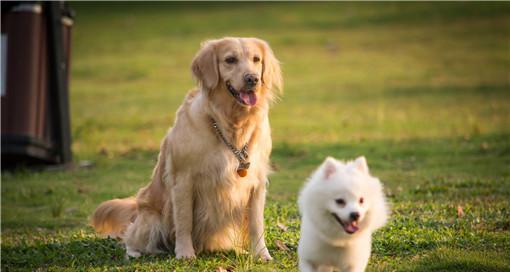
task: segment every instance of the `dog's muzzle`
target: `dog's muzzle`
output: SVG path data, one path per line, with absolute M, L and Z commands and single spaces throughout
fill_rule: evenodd
M 357 219 L 359 218 L 359 213 L 358 216 L 357 215 L 356 220 L 353 220 L 348 223 L 343 222 L 340 218 L 336 213 L 331 213 L 332 215 L 335 219 L 343 228 L 345 232 L 349 234 L 353 234 L 359 230 L 358 223 Z M 351 216 L 352 218 L 352 213 Z
M 237 102 L 244 106 L 253 106 L 256 104 L 257 100 L 257 96 L 254 91 L 254 87 L 255 87 L 258 81 L 258 79 L 253 81 L 252 82 L 251 84 L 247 84 L 249 89 L 237 91 L 231 84 L 230 81 L 226 81 L 226 86 L 230 94 L 235 98 Z

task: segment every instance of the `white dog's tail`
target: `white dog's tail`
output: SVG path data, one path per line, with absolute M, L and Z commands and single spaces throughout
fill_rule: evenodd
M 109 200 L 102 203 L 98 206 L 91 218 L 91 224 L 98 233 L 112 237 L 122 237 L 129 224 L 135 220 L 137 213 L 137 205 L 135 197 Z

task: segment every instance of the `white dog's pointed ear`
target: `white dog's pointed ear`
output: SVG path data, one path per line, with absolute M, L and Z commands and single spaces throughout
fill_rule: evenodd
M 336 161 L 333 157 L 327 157 L 323 163 L 322 166 L 322 171 L 325 179 L 329 179 L 337 170 L 337 166 Z
M 191 68 L 193 75 L 198 81 L 202 88 L 210 90 L 216 88 L 219 82 L 219 75 L 217 59 L 215 49 L 215 41 L 213 40 L 211 41 L 207 41 L 203 43 L 200 50 L 196 55 L 192 62 Z
M 364 156 L 359 156 L 361 157 L 356 158 L 353 163 L 356 168 L 357 169 L 362 172 L 368 174 L 369 172 L 368 165 L 366 160 Z

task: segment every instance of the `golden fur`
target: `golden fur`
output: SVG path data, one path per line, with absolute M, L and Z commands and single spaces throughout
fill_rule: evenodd
M 97 231 L 107 235 L 121 237 L 125 243 L 128 255 L 136 256 L 174 249 L 177 258 L 192 258 L 201 251 L 229 250 L 241 250 L 250 242 L 253 255 L 267 261 L 271 259 L 264 240 L 263 212 L 265 200 L 267 177 L 270 172 L 269 159 L 272 146 L 268 116 L 269 106 L 275 95 L 275 91 L 283 89 L 279 64 L 267 43 L 255 38 L 224 38 L 204 42 L 192 63 L 192 72 L 198 83 L 198 89 L 189 92 L 177 113 L 175 123 L 162 141 L 158 161 L 153 172 L 151 182 L 139 191 L 135 198 L 109 200 L 101 204 L 92 216 L 92 224 Z M 247 142 L 250 165 L 247 177 L 241 178 L 236 171 L 239 163 L 233 154 L 216 134 L 212 126 L 211 117 L 215 120 L 227 139 L 239 149 Z M 257 104 L 244 104 L 229 93 L 227 82 L 236 90 L 245 90 L 247 82 L 243 79 L 248 73 L 260 79 L 253 89 Z M 228 57 L 236 59 L 236 63 L 228 63 Z

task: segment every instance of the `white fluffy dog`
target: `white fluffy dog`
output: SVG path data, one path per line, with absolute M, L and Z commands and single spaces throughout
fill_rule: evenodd
M 388 215 L 388 209 L 380 181 L 369 174 L 368 166 L 364 157 L 359 157 L 355 160 L 345 163 L 328 157 L 318 169 L 312 175 L 302 190 L 298 201 L 300 212 L 302 216 L 301 227 L 301 235 L 298 249 L 299 261 L 299 268 L 302 272 L 315 271 L 332 271 L 334 267 L 344 271 L 364 271 L 368 263 L 371 251 L 371 234 L 386 223 Z

